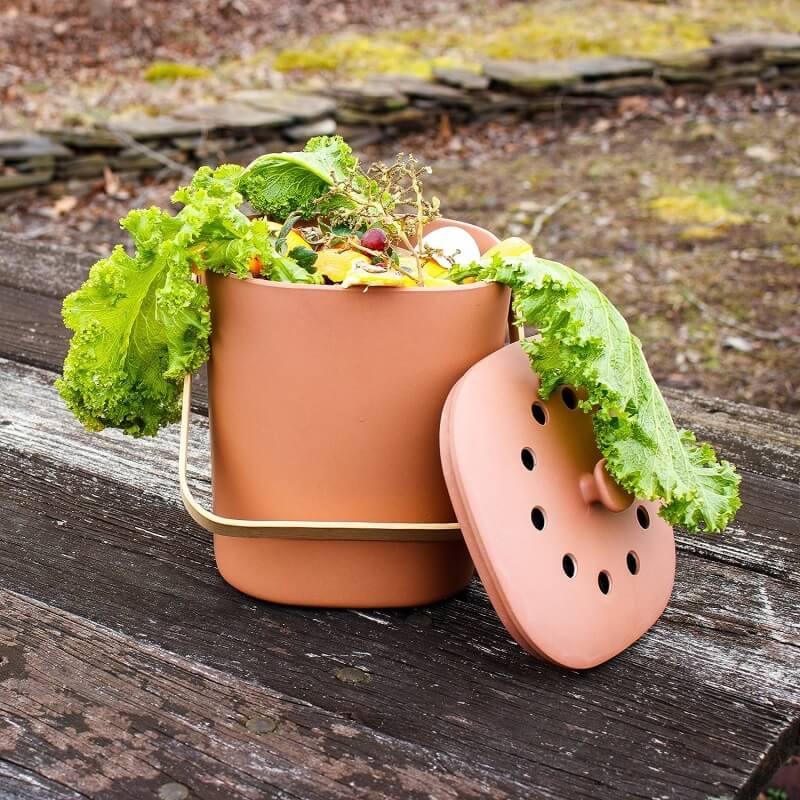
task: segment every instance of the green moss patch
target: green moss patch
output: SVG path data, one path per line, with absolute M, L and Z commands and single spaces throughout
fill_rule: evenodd
M 433 68 L 437 66 L 475 66 L 460 58 L 434 53 L 426 54 L 424 50 L 411 43 L 408 32 L 395 33 L 388 32 L 369 36 L 320 36 L 310 40 L 305 47 L 285 49 L 276 56 L 273 67 L 281 72 L 303 71 L 307 72 L 324 71 L 335 71 L 355 77 L 365 77 L 374 73 L 402 74 L 425 78 L 431 77 Z
M 492 10 L 468 27 L 450 24 L 433 16 L 428 28 L 384 30 L 364 35 L 326 35 L 310 38 L 276 54 L 274 68 L 286 72 L 333 72 L 355 78 L 377 73 L 393 73 L 429 77 L 434 65 L 475 66 L 487 58 L 539 60 L 598 55 L 633 55 L 650 56 L 682 53 L 709 45 L 714 33 L 732 30 L 796 30 L 798 26 L 796 4 L 789 0 L 763 0 L 757 4 L 746 0 L 709 0 L 696 4 L 681 3 L 669 4 L 614 0 L 597 3 L 592 0 L 542 0 L 534 4 L 515 3 Z
M 663 195 L 650 200 L 648 206 L 652 213 L 660 220 L 669 224 L 722 227 L 743 224 L 749 220 L 747 216 L 734 210 L 738 203 L 735 193 L 728 187 L 723 184 L 698 185 L 691 189 Z M 712 238 L 703 235 L 699 229 L 697 238 Z
M 210 78 L 214 73 L 209 69 L 201 66 L 172 62 L 158 61 L 153 63 L 145 70 L 144 75 L 145 80 L 152 82 L 170 82 L 183 79 L 194 80 Z

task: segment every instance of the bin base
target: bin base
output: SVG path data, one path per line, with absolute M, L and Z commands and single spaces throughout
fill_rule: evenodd
M 475 569 L 463 540 L 440 542 L 387 542 L 260 539 L 214 536 L 214 546 L 218 571 L 227 582 L 244 593 L 266 601 L 301 606 L 358 608 L 408 607 L 428 604 L 445 599 L 463 590 L 470 581 Z

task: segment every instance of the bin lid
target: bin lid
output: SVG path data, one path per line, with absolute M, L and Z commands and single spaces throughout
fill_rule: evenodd
M 674 583 L 675 549 L 672 528 L 658 516 L 658 503 L 633 499 L 610 478 L 595 441 L 591 415 L 579 409 L 577 393 L 568 385 L 555 390 L 546 402 L 538 396 L 539 379 L 518 342 L 510 344 L 474 365 L 452 389 L 443 411 L 440 438 L 443 469 L 450 496 L 467 545 L 490 600 L 509 633 L 528 652 L 567 668 L 588 668 L 604 662 L 632 644 L 654 624 L 666 606 Z

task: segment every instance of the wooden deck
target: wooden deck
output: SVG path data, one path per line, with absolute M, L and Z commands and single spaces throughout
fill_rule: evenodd
M 75 800 L 82 798 L 299 798 L 664 798 L 753 797 L 798 736 L 800 713 L 800 420 L 780 413 L 672 392 L 667 396 L 679 421 L 692 427 L 741 468 L 744 506 L 734 527 L 722 536 L 679 537 L 678 577 L 672 601 L 662 619 L 641 641 L 613 661 L 586 674 L 559 670 L 531 659 L 508 638 L 477 580 L 459 598 L 414 611 L 328 611 L 275 606 L 249 599 L 226 585 L 216 573 L 209 538 L 185 515 L 176 489 L 177 432 L 173 427 L 152 440 L 133 441 L 114 432 L 87 435 L 64 408 L 52 385 L 68 343 L 60 318 L 60 298 L 80 283 L 92 258 L 0 237 L 0 798 Z M 195 487 L 208 495 L 205 394 L 196 394 Z

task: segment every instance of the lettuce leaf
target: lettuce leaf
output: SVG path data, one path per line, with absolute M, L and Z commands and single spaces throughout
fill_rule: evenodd
M 358 167 L 358 162 L 351 149 L 340 136 L 320 136 L 309 140 L 303 151 L 266 154 L 254 160 L 245 170 L 238 182 L 238 189 L 257 211 L 273 219 L 284 220 L 293 212 L 299 211 L 304 218 L 316 214 L 314 202 L 328 191 L 335 182 L 344 181 L 354 176 Z
M 165 214 L 161 220 L 151 212 L 132 212 L 125 220 L 126 226 L 139 227 L 138 233 L 147 236 L 156 249 L 130 258 L 121 246 L 91 268 L 89 279 L 79 290 L 66 298 L 63 308 L 64 322 L 74 333 L 57 388 L 70 409 L 87 428 L 95 431 L 111 425 L 135 436 L 155 434 L 161 426 L 179 419 L 182 376 L 199 368 L 208 356 L 209 317 L 206 288 L 187 279 L 189 268 L 186 257 L 168 241 L 155 242 L 171 228 L 172 218 Z
M 592 282 L 564 265 L 528 254 L 517 257 L 496 256 L 448 276 L 459 281 L 470 276 L 511 286 L 517 323 L 538 327 L 539 335 L 522 344 L 541 380 L 540 393 L 545 400 L 558 385 L 566 384 L 586 390 L 581 409 L 592 414 L 598 448 L 608 460 L 607 471 L 622 487 L 641 498 L 663 501 L 659 514 L 672 524 L 680 525 L 691 531 L 721 531 L 731 521 L 741 504 L 738 493 L 740 478 L 730 463 L 718 460 L 709 444 L 698 444 L 692 432 L 677 429 L 659 389 L 648 368 L 639 340 L 631 333 L 624 318 Z
M 248 278 L 254 258 L 262 265 L 262 273 L 280 269 L 279 280 L 314 280 L 308 272 L 274 251 L 272 234 L 264 220 L 250 221 L 238 207 L 244 200 L 235 188 L 244 169 L 237 165 L 225 165 L 215 170 L 203 166 L 189 185 L 174 192 L 173 201 L 184 205 L 175 217 L 157 208 L 131 211 L 120 223 L 131 234 L 136 250 L 132 257 L 120 246 L 92 267 L 87 282 L 63 301 L 63 320 L 74 333 L 57 388 L 68 406 L 88 429 L 99 430 L 110 425 L 134 436 L 155 434 L 160 427 L 179 419 L 183 376 L 196 370 L 208 359 L 210 325 L 207 290 L 192 279 L 192 267 Z

